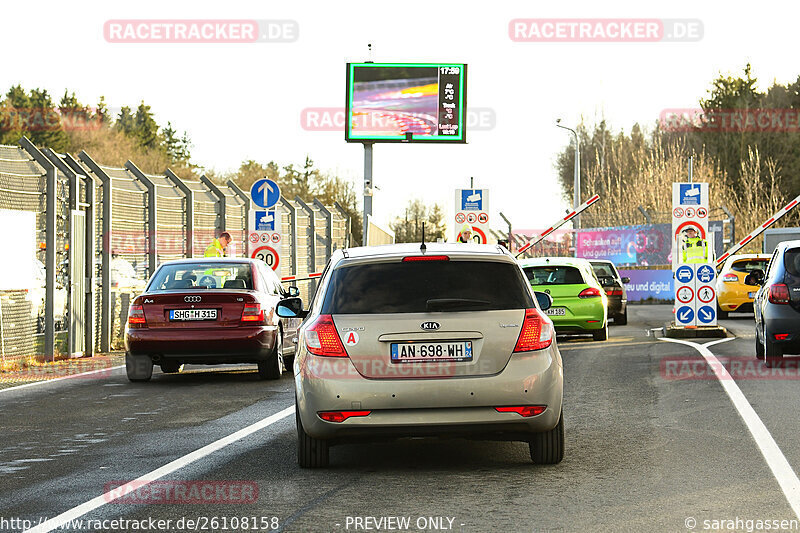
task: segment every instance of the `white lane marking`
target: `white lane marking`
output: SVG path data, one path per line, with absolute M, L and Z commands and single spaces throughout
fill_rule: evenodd
M 51 383 L 57 382 L 62 380 L 73 379 L 83 376 L 85 376 L 101 372 L 109 372 L 113 370 L 125 367 L 125 364 L 111 367 L 95 370 L 67 376 L 25 384 L 3 389 L 0 389 L 0 394 L 11 391 L 15 391 L 20 389 Z
M 294 413 L 296 407 L 292 406 L 261 420 L 175 460 L 134 480 L 90 500 L 36 526 L 26 531 L 25 533 L 45 533 L 61 527 L 69 522 L 111 502 L 111 498 L 135 490 L 143 484 L 157 480 L 212 453 L 273 424 Z
M 800 480 L 770 433 L 725 367 L 709 349 L 710 346 L 733 339 L 728 338 L 710 342 L 702 345 L 688 341 L 668 338 L 659 338 L 659 340 L 687 345 L 697 349 L 713 370 L 723 388 L 730 398 L 754 439 L 771 471 L 778 482 L 788 502 L 799 519 L 800 517 Z

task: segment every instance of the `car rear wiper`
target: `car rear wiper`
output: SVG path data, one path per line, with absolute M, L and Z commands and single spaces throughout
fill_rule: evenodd
M 483 300 L 460 298 L 442 298 L 438 299 L 431 299 L 427 300 L 426 305 L 428 311 L 445 310 L 449 310 L 460 307 L 466 307 L 468 308 L 490 306 L 492 302 Z

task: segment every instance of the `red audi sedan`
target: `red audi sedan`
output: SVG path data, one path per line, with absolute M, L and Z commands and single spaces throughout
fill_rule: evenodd
M 125 333 L 126 363 L 127 376 L 130 381 L 146 381 L 151 378 L 154 364 L 158 364 L 165 373 L 180 372 L 184 364 L 201 364 L 256 363 L 261 379 L 279 379 L 284 369 L 290 366 L 287 360 L 294 355 L 294 340 L 300 319 L 280 319 L 275 312 L 275 306 L 281 299 L 299 293 L 295 286 L 285 291 L 276 274 L 261 261 L 239 258 L 197 258 L 166 262 L 159 267 L 149 281 L 143 294 L 137 296 L 130 306 Z

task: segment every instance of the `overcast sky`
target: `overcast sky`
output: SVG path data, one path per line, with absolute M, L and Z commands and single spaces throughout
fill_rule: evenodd
M 374 152 L 375 214 L 385 222 L 399 214 L 412 197 L 442 204 L 452 224 L 454 188 L 467 187 L 473 175 L 477 187 L 490 188 L 493 227 L 505 228 L 496 213 L 503 210 L 517 228 L 545 228 L 562 215 L 568 203 L 562 201 L 553 164 L 557 154 L 570 140 L 569 133 L 554 126 L 556 117 L 572 127 L 583 118 L 591 123 L 604 116 L 613 128 L 629 130 L 633 123 L 654 124 L 663 108 L 694 108 L 720 71 L 738 73 L 750 61 L 763 89 L 775 79 L 782 83 L 797 79 L 797 3 L 784 3 L 772 10 L 767 2 L 741 9 L 729 2 L 672 1 L 659 3 L 629 2 L 524 2 L 346 1 L 336 2 L 201 1 L 75 2 L 4 2 L 0 38 L 5 58 L 0 74 L 2 90 L 20 82 L 25 88 L 43 87 L 59 98 L 65 88 L 77 91 L 80 101 L 93 104 L 103 94 L 110 107 L 136 106 L 141 99 L 151 106 L 159 122 L 190 132 L 195 163 L 219 170 L 234 170 L 243 159 L 301 163 L 309 153 L 319 167 L 361 182 L 363 175 L 363 146 L 345 143 L 343 132 L 304 131 L 300 117 L 306 107 L 344 107 L 346 61 L 367 61 L 367 43 L 373 42 L 375 62 L 462 62 L 468 64 L 468 106 L 491 110 L 496 118 L 493 128 L 469 131 L 467 145 L 376 145 Z M 243 19 L 296 21 L 300 37 L 289 43 L 185 44 L 112 43 L 104 39 L 103 24 L 112 19 Z M 704 38 L 693 42 L 600 43 L 580 42 L 514 42 L 509 36 L 509 20 L 521 18 L 613 18 L 700 19 Z

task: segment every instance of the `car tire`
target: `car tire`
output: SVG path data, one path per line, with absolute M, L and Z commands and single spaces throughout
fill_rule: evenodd
M 593 340 L 596 341 L 606 341 L 608 338 L 608 323 L 606 322 L 601 330 L 597 330 L 592 332 Z
M 626 325 L 627 323 L 627 310 L 625 310 L 622 314 L 618 315 L 615 319 L 615 324 L 618 325 Z
M 278 328 L 275 345 L 266 359 L 258 363 L 258 373 L 260 378 L 264 380 L 276 380 L 280 379 L 283 371 L 283 359 L 279 352 L 282 341 L 282 332 Z
M 764 341 L 763 345 L 764 351 L 764 360 L 767 367 L 773 368 L 779 366 L 783 357 L 782 348 L 776 343 L 770 341 L 770 335 L 766 328 L 764 330 Z
M 564 432 L 563 409 L 557 424 L 552 430 L 534 435 L 529 442 L 529 449 L 532 462 L 536 464 L 557 464 L 562 461 L 564 454 L 564 443 L 565 439 Z
M 755 352 L 756 358 L 760 360 L 764 360 L 765 356 L 764 351 L 764 347 L 759 337 L 757 329 L 756 331 L 755 338 Z
M 305 433 L 299 414 L 299 411 L 296 406 L 296 423 L 298 440 L 297 443 L 297 457 L 298 465 L 302 468 L 320 468 L 329 466 L 329 445 L 326 440 L 318 439 L 311 437 Z
M 160 368 L 162 372 L 167 374 L 180 373 L 183 369 L 184 365 L 178 361 L 162 361 L 160 364 Z
M 127 378 L 132 382 L 145 382 L 151 380 L 153 369 L 153 363 L 151 358 L 146 355 L 133 355 L 126 353 L 125 359 Z

